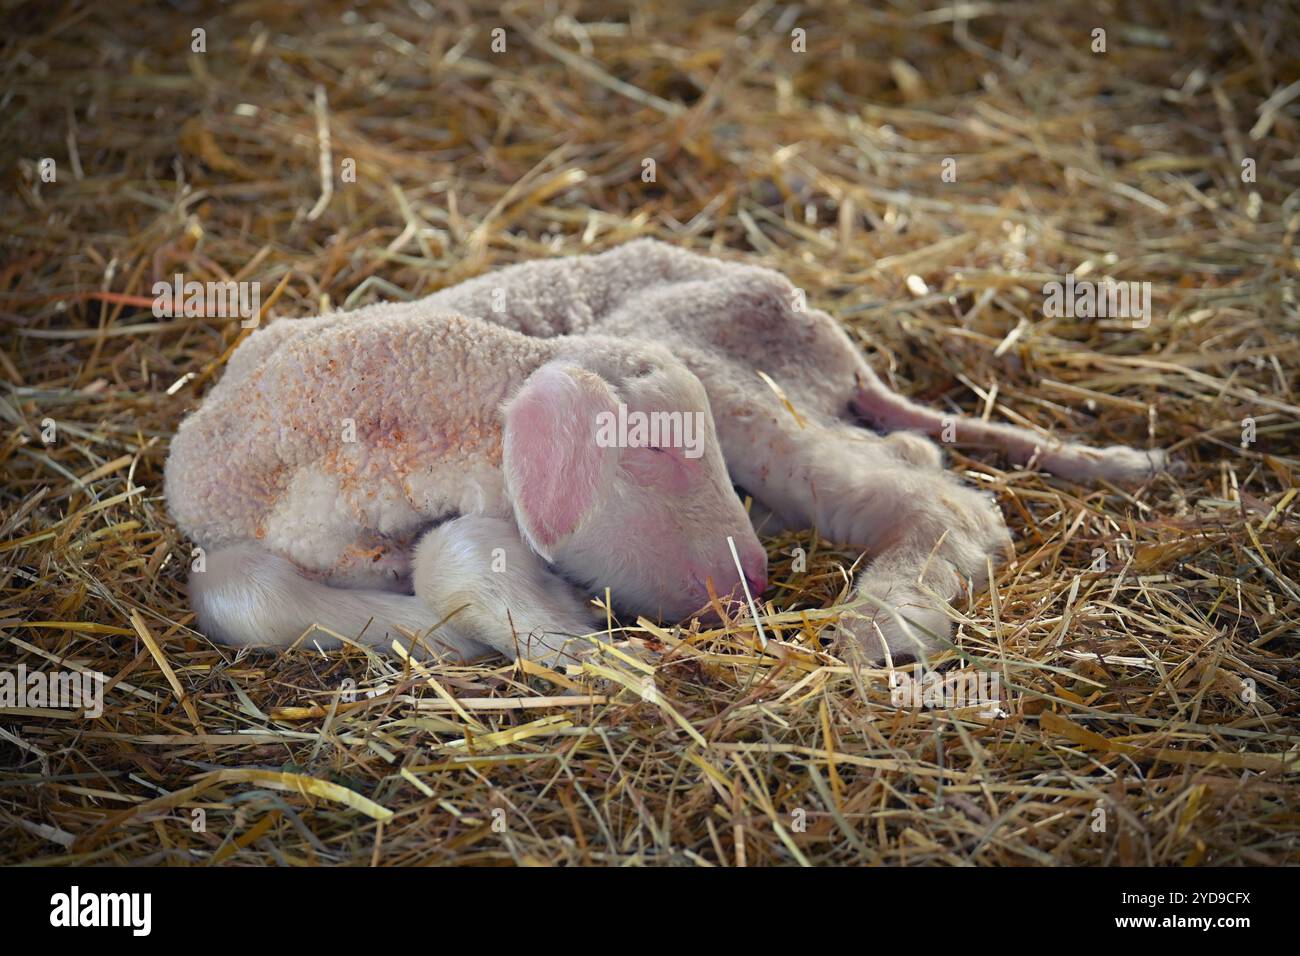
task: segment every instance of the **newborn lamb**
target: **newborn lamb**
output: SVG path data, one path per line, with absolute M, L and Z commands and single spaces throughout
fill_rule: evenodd
M 429 635 L 425 643 L 469 657 L 492 650 L 550 661 L 578 658 L 596 626 L 583 598 L 610 589 L 617 608 L 674 621 L 706 606 L 710 584 L 720 597 L 763 591 L 767 559 L 732 485 L 743 487 L 777 526 L 811 528 L 872 555 L 838 631 L 873 657 L 915 655 L 943 645 L 952 631 L 946 609 L 966 580 L 978 587 L 1011 545 L 1001 514 L 991 499 L 944 472 L 938 448 L 921 433 L 997 448 L 1071 479 L 1139 480 L 1163 468 L 1163 455 L 1120 446 L 1094 449 L 975 419 L 945 416 L 896 395 L 878 379 L 840 325 L 822 311 L 801 309 L 796 289 L 778 272 L 709 258 L 643 239 L 605 253 L 512 266 L 415 301 L 268 325 L 237 348 L 223 378 L 177 432 L 166 468 L 166 499 L 178 526 L 205 549 L 205 567 L 190 578 L 198 622 L 212 637 L 234 644 L 287 645 L 313 624 L 386 646 L 404 630 Z M 625 426 L 645 419 L 700 424 L 696 442 L 650 440 Z M 727 538 L 734 539 L 745 581 L 743 587 Z M 890 433 L 882 436 L 857 424 L 861 418 Z

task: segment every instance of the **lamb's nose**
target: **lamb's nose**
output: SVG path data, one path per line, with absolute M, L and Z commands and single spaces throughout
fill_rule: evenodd
M 767 585 L 767 557 L 765 552 L 760 551 L 750 556 L 742 562 L 745 577 L 752 595 L 756 597 L 764 592 Z

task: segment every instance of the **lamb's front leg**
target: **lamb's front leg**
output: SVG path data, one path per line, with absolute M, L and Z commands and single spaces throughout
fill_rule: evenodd
M 918 656 L 943 646 L 952 630 L 945 608 L 960 592 L 964 579 L 978 586 L 985 583 L 989 558 L 998 565 L 1008 553 L 1010 539 L 1000 511 L 989 497 L 961 484 L 913 444 L 891 441 L 841 423 L 798 420 L 783 407 L 765 404 L 763 408 L 728 409 L 718 415 L 719 434 L 732 477 L 776 512 L 785 524 L 815 527 L 824 537 L 867 549 L 873 558 L 854 586 L 853 609 L 842 614 L 839 630 L 874 659 L 882 659 L 886 645 L 892 655 Z
M 523 656 L 551 666 L 579 661 L 589 645 L 584 637 L 600 630 L 593 616 L 574 588 L 547 568 L 543 560 L 523 542 L 514 521 L 471 514 L 445 523 L 429 531 L 416 547 L 413 564 L 413 582 L 416 595 L 442 615 L 452 615 L 448 624 L 453 631 L 513 658 Z
M 886 646 L 892 658 L 918 658 L 947 645 L 953 628 L 946 609 L 961 593 L 967 580 L 976 590 L 987 583 L 989 564 L 1000 565 L 1010 552 L 1011 541 L 1000 512 L 984 495 L 951 482 L 943 482 L 941 472 L 934 480 L 903 489 L 899 495 L 915 495 L 913 500 L 896 499 L 890 539 L 875 549 L 875 557 L 853 585 L 852 608 L 841 615 L 838 631 L 875 660 L 883 659 Z

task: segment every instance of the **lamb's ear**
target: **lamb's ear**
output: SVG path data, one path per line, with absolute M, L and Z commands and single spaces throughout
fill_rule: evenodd
M 504 410 L 503 466 L 507 488 L 520 528 L 537 552 L 550 561 L 555 545 L 574 531 L 598 500 L 617 468 L 617 452 L 596 442 L 600 413 L 616 414 L 616 397 L 606 382 L 593 372 L 576 366 L 552 362 L 534 372 Z

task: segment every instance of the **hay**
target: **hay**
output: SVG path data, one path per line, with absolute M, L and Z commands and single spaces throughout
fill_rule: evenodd
M 130 4 L 28 5 L 7 14 L 0 124 L 20 158 L 6 165 L 0 460 L 0 640 L 5 668 L 100 670 L 109 676 L 102 719 L 11 709 L 0 724 L 0 862 L 86 863 L 1266 864 L 1299 862 L 1297 752 L 1296 294 L 1298 37 L 1293 11 L 1132 5 L 1092 16 L 1067 3 L 790 7 L 645 4 L 548 20 L 531 5 L 405 3 L 355 14 L 341 4 L 249 1 L 211 18 Z M 1187 469 L 1134 489 L 1080 487 L 956 452 L 951 465 L 999 497 L 1019 547 L 994 589 L 958 607 L 963 665 L 999 675 L 1003 711 L 893 707 L 885 670 L 829 657 L 816 638 L 858 555 L 804 533 L 774 539 L 763 653 L 752 620 L 680 631 L 644 623 L 609 635 L 661 647 L 654 694 L 635 665 L 610 656 L 611 681 L 577 690 L 498 660 L 424 668 L 364 651 L 237 656 L 194 633 L 183 585 L 189 552 L 161 506 L 167 439 L 244 333 L 232 319 L 153 317 L 154 280 L 258 280 L 266 314 L 298 315 L 431 291 L 508 262 L 600 249 L 641 234 L 777 267 L 848 325 L 894 385 L 940 406 L 1048 428 L 1095 443 L 1122 441 L 1171 447 Z M 1042 285 L 1069 272 L 1154 283 L 1152 323 L 1044 317 Z M 39 158 L 57 159 L 57 183 L 41 182 Z M 189 52 L 194 28 L 206 28 L 207 53 Z M 807 53 L 791 51 L 792 29 L 807 29 Z M 1107 52 L 1090 51 L 1096 26 L 1107 29 Z M 490 50 L 494 27 L 506 29 L 507 51 Z

